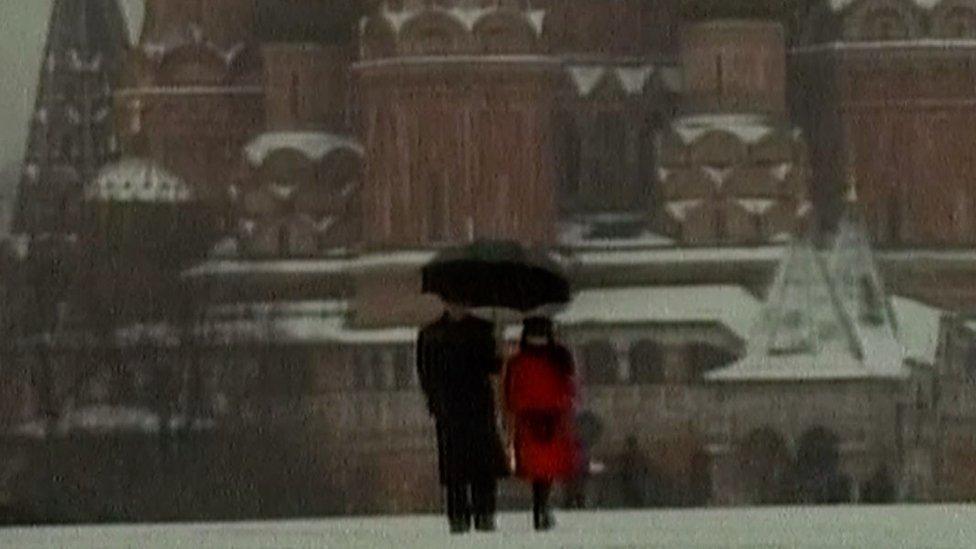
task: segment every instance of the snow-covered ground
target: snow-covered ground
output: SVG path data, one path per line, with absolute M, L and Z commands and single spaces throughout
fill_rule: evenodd
M 263 522 L 121 526 L 34 528 L 0 530 L 0 547 L 34 548 L 119 547 L 188 548 L 192 547 L 261 548 L 281 547 L 296 548 L 396 547 L 400 548 L 471 547 L 670 547 L 728 547 L 963 548 L 976 547 L 976 506 L 926 506 L 846 507 L 842 506 L 612 512 L 562 512 L 557 515 L 558 525 L 554 531 L 540 534 L 531 531 L 528 514 L 502 514 L 497 533 L 450 536 L 442 519 L 436 516 L 411 516 Z

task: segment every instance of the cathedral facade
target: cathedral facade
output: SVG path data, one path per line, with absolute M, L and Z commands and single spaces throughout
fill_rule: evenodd
M 742 504 L 849 501 L 944 501 L 976 498 L 967 452 L 976 385 L 968 378 L 972 329 L 960 311 L 976 302 L 972 186 L 968 179 L 969 62 L 976 60 L 976 2 L 966 0 L 758 1 L 731 9 L 722 2 L 511 0 L 290 0 L 150 0 L 137 43 L 74 44 L 75 36 L 125 36 L 115 1 L 57 1 L 20 199 L 19 231 L 28 247 L 26 265 L 77 265 L 49 285 L 37 284 L 21 299 L 23 310 L 47 310 L 46 321 L 18 327 L 3 386 L 11 404 L 2 418 L 11 459 L 2 481 L 14 498 L 45 491 L 48 515 L 72 518 L 204 518 L 430 510 L 439 505 L 433 436 L 413 368 L 416 328 L 437 315 L 441 303 L 420 291 L 420 268 L 445 245 L 502 237 L 551 249 L 566 260 L 577 294 L 556 319 L 577 359 L 586 407 L 604 426 L 591 451 L 606 472 L 592 476 L 588 496 L 595 506 Z M 62 156 L 62 133 L 82 136 L 86 155 Z M 74 85 L 76 56 L 101 86 Z M 525 503 L 514 484 L 502 489 L 506 506 Z M 52 234 L 66 251 L 42 263 Z M 100 113 L 79 127 L 65 110 Z M 162 496 L 149 502 L 134 486 L 154 485 Z M 66 11 L 79 4 L 100 17 Z

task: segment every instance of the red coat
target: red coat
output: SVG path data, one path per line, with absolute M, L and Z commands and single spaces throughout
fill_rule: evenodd
M 580 470 L 581 453 L 574 427 L 574 412 L 576 392 L 571 355 L 563 348 L 557 347 L 551 350 L 544 348 L 528 348 L 521 351 L 509 361 L 506 371 L 505 394 L 506 408 L 513 421 L 516 475 L 533 480 L 562 480 L 575 476 Z

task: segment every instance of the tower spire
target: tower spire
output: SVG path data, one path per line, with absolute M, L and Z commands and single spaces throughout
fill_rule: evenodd
M 847 189 L 845 195 L 845 199 L 846 203 L 850 206 L 855 204 L 858 202 L 857 185 L 856 179 L 852 171 L 848 173 L 847 184 Z
M 116 0 L 55 0 L 52 9 L 37 90 L 34 113 L 31 119 L 26 154 L 14 222 L 14 232 L 31 235 L 66 235 L 76 232 L 83 185 L 107 162 L 116 156 L 118 147 L 113 128 L 112 111 L 113 92 L 128 46 L 128 34 L 124 18 Z

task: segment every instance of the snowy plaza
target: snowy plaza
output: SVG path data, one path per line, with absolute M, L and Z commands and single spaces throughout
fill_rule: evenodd
M 123 547 L 181 548 L 186 547 L 232 547 L 236 548 L 299 547 L 492 547 L 743 547 L 955 548 L 972 547 L 976 541 L 976 506 L 828 506 L 820 507 L 781 507 L 683 510 L 563 512 L 558 515 L 559 525 L 551 533 L 533 533 L 527 512 L 501 514 L 498 532 L 449 536 L 443 518 L 431 515 L 351 518 L 267 522 L 65 527 L 12 529 L 0 532 L 0 546 L 21 548 L 90 547 L 108 548 Z

